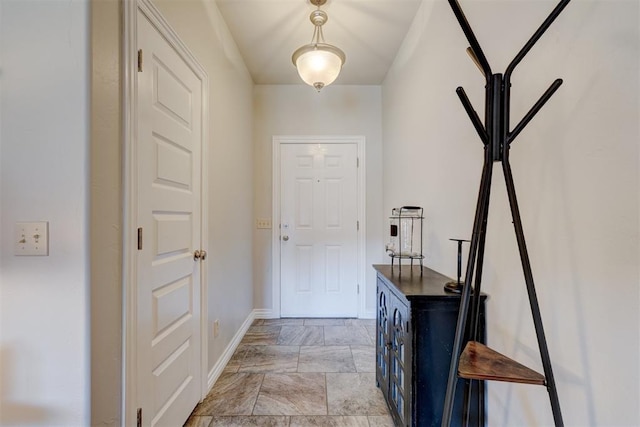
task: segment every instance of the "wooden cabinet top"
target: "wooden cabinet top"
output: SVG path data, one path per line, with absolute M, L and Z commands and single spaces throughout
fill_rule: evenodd
M 423 267 L 422 275 L 420 272 L 420 266 L 403 266 L 401 275 L 398 266 L 391 267 L 391 265 L 373 265 L 374 269 L 388 282 L 392 284 L 409 300 L 421 297 L 434 298 L 444 298 L 459 299 L 461 295 L 454 293 L 446 292 L 443 286 L 448 282 L 454 280 L 435 271 L 427 267 Z M 486 296 L 481 294 L 484 298 Z

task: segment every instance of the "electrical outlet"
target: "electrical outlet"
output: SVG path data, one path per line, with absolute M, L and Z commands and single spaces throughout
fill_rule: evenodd
M 256 219 L 256 228 L 261 229 L 271 229 L 272 227 L 271 219 Z
M 213 334 L 214 338 L 218 337 L 219 333 L 219 321 L 217 318 L 213 323 Z
M 48 222 L 20 222 L 15 224 L 14 235 L 14 255 L 19 256 L 48 256 Z

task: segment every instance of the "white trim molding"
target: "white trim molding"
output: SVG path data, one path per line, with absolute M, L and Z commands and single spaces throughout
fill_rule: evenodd
M 137 80 L 136 76 L 137 28 L 137 1 L 124 1 L 123 6 L 123 28 L 124 32 L 123 41 L 123 58 L 122 62 L 123 86 L 123 176 L 123 308 L 123 359 L 122 380 L 122 412 L 121 423 L 122 427 L 136 425 L 136 405 L 135 398 L 137 390 L 135 378 L 136 366 L 136 356 L 135 352 L 137 336 L 136 329 L 130 326 L 137 323 L 136 307 L 137 301 L 134 285 L 137 274 L 136 262 L 129 248 L 133 248 L 134 243 L 135 218 L 137 218 L 136 189 L 137 184 L 136 179 L 135 167 L 137 160 L 134 142 L 136 138 L 137 108 Z
M 279 316 L 275 315 L 272 309 L 254 309 L 253 311 L 255 315 L 254 319 L 270 319 L 279 318 Z
M 273 220 L 272 235 L 272 309 L 269 318 L 279 318 L 281 313 L 280 260 L 280 156 L 280 148 L 282 144 L 319 144 L 356 144 L 359 165 L 357 173 L 358 178 L 357 214 L 359 223 L 357 273 L 360 292 L 358 296 L 358 318 L 367 318 L 371 315 L 366 310 L 366 185 L 366 137 L 361 135 L 351 136 L 332 135 L 314 136 L 277 135 L 272 137 L 272 216 Z
M 360 318 L 365 319 L 376 319 L 376 311 L 368 310 L 369 311 L 365 311 L 360 317 Z

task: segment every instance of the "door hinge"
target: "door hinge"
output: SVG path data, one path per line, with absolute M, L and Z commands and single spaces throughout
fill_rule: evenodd
M 359 231 L 359 221 L 357 221 L 357 231 Z
M 138 250 L 142 250 L 143 246 L 142 240 L 143 236 L 143 230 L 141 226 L 137 231 L 137 248 Z
M 137 55 L 137 64 L 138 72 L 142 72 L 144 70 L 142 69 L 143 63 L 143 53 L 142 49 L 139 49 Z
M 137 411 L 137 427 L 142 427 L 142 408 L 138 408 Z
M 357 164 L 357 168 L 359 168 L 359 157 L 356 158 L 357 162 L 356 161 Z
M 357 285 L 357 293 L 359 296 L 360 292 L 360 287 L 358 283 Z

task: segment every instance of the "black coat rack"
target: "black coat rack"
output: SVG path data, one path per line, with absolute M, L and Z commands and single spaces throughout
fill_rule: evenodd
M 520 216 L 509 158 L 509 151 L 514 140 L 563 83 L 561 79 L 556 79 L 518 124 L 510 131 L 510 103 L 511 75 L 516 67 L 571 0 L 561 0 L 556 7 L 510 63 L 504 74 L 494 74 L 457 0 L 448 0 L 451 7 L 470 45 L 467 51 L 486 78 L 485 121 L 483 125 L 462 87 L 458 87 L 456 92 L 484 145 L 485 154 L 464 285 L 462 292 L 443 412 L 442 427 L 449 427 L 451 420 L 456 386 L 459 377 L 466 379 L 465 391 L 464 418 L 469 423 L 470 385 L 472 380 L 492 380 L 541 385 L 546 387 L 549 394 L 555 425 L 564 426 L 561 412 L 532 273 Z M 479 305 L 491 186 L 493 163 L 499 161 L 502 165 L 514 227 L 536 334 L 544 371 L 542 375 L 492 350 L 478 342 L 478 327 Z M 465 327 L 470 314 L 469 328 Z M 466 342 L 464 350 L 461 345 Z

